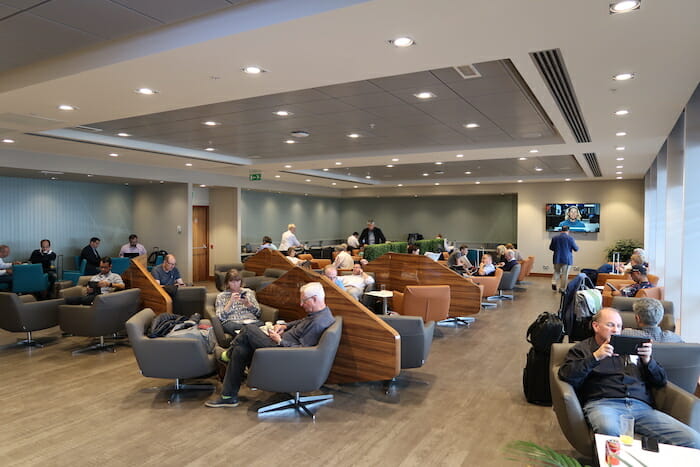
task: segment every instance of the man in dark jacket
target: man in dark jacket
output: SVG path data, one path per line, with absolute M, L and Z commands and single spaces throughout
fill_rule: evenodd
M 359 241 L 361 246 L 368 245 L 385 243 L 386 239 L 384 235 L 381 230 L 375 226 L 374 220 L 369 220 L 366 228 L 362 232 L 360 236 Z
M 50 290 L 56 280 L 57 276 L 53 263 L 56 259 L 56 253 L 51 250 L 51 243 L 47 238 L 40 241 L 40 249 L 35 250 L 31 253 L 29 261 L 33 264 L 42 264 L 43 272 L 48 274 Z
M 100 243 L 100 238 L 94 237 L 90 239 L 89 245 L 85 246 L 81 252 L 80 259 L 85 259 L 86 261 L 85 275 L 95 275 L 99 273 L 100 261 L 100 256 L 96 249 Z
M 663 443 L 696 448 L 700 448 L 700 433 L 672 417 L 653 408 L 654 402 L 649 386 L 660 388 L 666 385 L 667 380 L 665 371 L 652 357 L 652 343 L 646 343 L 637 349 L 637 355 L 624 356 L 616 354 L 610 342 L 611 335 L 620 335 L 622 328 L 622 320 L 618 311 L 612 308 L 604 308 L 594 316 L 592 324 L 594 336 L 579 342 L 570 349 L 565 362 L 559 370 L 558 377 L 573 386 L 581 403 L 586 418 L 594 432 L 610 436 L 620 436 L 620 415 L 634 416 L 634 429 L 637 434 L 656 438 Z
M 573 252 L 580 250 L 574 239 L 568 234 L 569 226 L 562 226 L 561 233 L 553 237 L 548 248 L 553 252 L 553 265 L 552 290 L 557 291 L 557 287 L 560 292 L 565 292 L 568 279 L 569 268 L 573 263 Z
M 245 368 L 251 364 L 255 349 L 269 347 L 307 347 L 316 345 L 325 329 L 332 325 L 335 320 L 325 303 L 325 294 L 322 284 L 318 282 L 313 282 L 303 285 L 300 289 L 300 303 L 308 315 L 302 319 L 285 324 L 277 324 L 266 334 L 256 325 L 245 325 L 233 342 L 231 347 L 222 355 L 222 360 L 228 362 L 221 395 L 218 399 L 207 401 L 205 405 L 212 408 L 227 407 L 235 407 L 239 405 L 238 394 L 244 375 Z

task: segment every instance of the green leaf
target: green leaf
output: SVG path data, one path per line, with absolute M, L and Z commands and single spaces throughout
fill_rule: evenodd
M 581 464 L 574 458 L 559 453 L 552 449 L 547 447 L 543 447 L 531 442 L 518 440 L 509 443 L 505 446 L 504 453 L 509 461 L 526 462 L 532 465 L 539 466 L 566 467 L 581 467 Z

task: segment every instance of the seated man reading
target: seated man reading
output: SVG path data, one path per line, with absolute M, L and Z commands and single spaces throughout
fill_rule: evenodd
M 73 305 L 91 305 L 98 294 L 106 294 L 125 289 L 125 285 L 120 275 L 116 274 L 111 271 L 112 265 L 112 261 L 110 257 L 105 257 L 100 259 L 99 273 L 91 278 L 86 289 L 86 294 L 81 296 L 73 297 L 67 297 L 65 300 L 66 304 Z
M 165 256 L 163 263 L 153 268 L 151 274 L 159 285 L 163 286 L 166 291 L 172 296 L 174 296 L 178 287 L 186 285 L 182 279 L 179 271 L 176 266 L 177 262 L 175 256 L 171 254 Z
M 612 289 L 612 295 L 617 296 L 634 297 L 640 289 L 652 288 L 653 284 L 648 280 L 647 273 L 647 269 L 641 265 L 633 265 L 630 271 L 630 277 L 635 283 L 618 290 L 611 284 L 607 283 L 606 285 Z
M 655 409 L 650 387 L 664 387 L 667 381 L 665 370 L 652 357 L 652 345 L 650 341 L 637 349 L 637 355 L 618 355 L 610 342 L 611 336 L 621 334 L 622 320 L 618 311 L 612 308 L 604 308 L 594 316 L 592 324 L 594 336 L 577 343 L 568 353 L 564 365 L 559 369 L 558 377 L 573 386 L 581 403 L 586 419 L 595 433 L 613 436 L 620 436 L 620 415 L 626 414 L 635 417 L 635 433 L 656 438 L 663 443 L 696 448 L 700 448 L 700 433 L 670 416 Z
M 325 294 L 322 284 L 318 282 L 311 282 L 300 287 L 300 304 L 307 314 L 305 318 L 285 324 L 277 324 L 267 334 L 255 325 L 246 325 L 234 340 L 231 347 L 221 355 L 222 360 L 228 362 L 221 395 L 218 399 L 208 401 L 204 404 L 208 407 L 235 407 L 239 405 L 238 395 L 244 376 L 245 368 L 250 365 L 256 349 L 270 347 L 308 347 L 317 345 L 323 332 L 336 321 L 325 303 Z

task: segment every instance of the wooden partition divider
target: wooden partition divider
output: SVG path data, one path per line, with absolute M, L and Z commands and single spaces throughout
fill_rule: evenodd
M 400 371 L 400 336 L 395 330 L 343 290 L 326 278 L 312 271 L 294 267 L 278 279 L 257 292 L 257 297 L 260 302 L 278 308 L 281 318 L 288 321 L 303 318 L 306 314 L 299 304 L 299 288 L 304 284 L 310 282 L 321 282 L 324 288 L 326 303 L 333 315 L 343 317 L 342 335 L 335 361 L 327 382 L 332 384 L 354 382 L 388 380 L 398 375 Z
M 449 317 L 455 317 L 473 315 L 479 313 L 481 306 L 482 294 L 481 289 L 478 285 L 445 266 L 425 256 L 389 252 L 363 266 L 365 271 L 374 272 L 376 283 L 386 285 L 387 290 L 395 290 L 402 291 L 408 285 L 450 285 L 450 302 Z
M 151 308 L 156 314 L 165 313 L 172 313 L 172 299 L 156 281 L 147 269 L 146 263 L 147 259 L 146 255 L 142 255 L 132 259 L 129 267 L 121 276 L 128 288 L 138 288 L 142 291 L 140 295 L 143 308 Z
M 256 275 L 263 275 L 265 269 L 271 268 L 287 270 L 294 268 L 294 265 L 279 251 L 266 248 L 261 250 L 254 255 L 248 257 L 244 264 L 245 269 L 256 273 Z

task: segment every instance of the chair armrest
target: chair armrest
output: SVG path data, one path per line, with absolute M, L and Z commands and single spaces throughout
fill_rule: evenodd
M 18 297 L 21 302 L 25 304 L 30 303 L 36 302 L 36 298 L 33 296 L 29 294 L 24 294 L 26 295 L 21 295 Z
M 36 329 L 54 326 L 58 324 L 58 307 L 64 303 L 64 299 L 52 299 L 54 300 L 36 301 L 28 302 L 20 308 L 22 315 L 22 321 L 28 329 Z
M 278 320 L 279 316 L 279 310 L 274 307 L 260 303 L 259 304 L 261 310 L 260 319 L 261 321 L 266 322 L 270 321 L 274 324 Z
M 585 419 L 581 405 L 573 387 L 570 384 L 559 379 L 558 375 L 559 365 L 550 367 L 550 386 L 553 408 L 562 431 L 567 439 L 579 452 L 583 453 L 588 452 L 593 453 L 593 444 L 591 431 Z
M 66 288 L 59 291 L 59 296 L 63 298 L 73 297 L 77 297 L 81 296 L 85 294 L 85 287 L 81 286 L 74 286 L 72 287 Z
M 669 381 L 664 388 L 656 389 L 652 389 L 657 409 L 667 414 L 684 423 L 697 431 L 700 431 L 700 399 L 684 390 Z
M 231 335 L 226 333 L 220 320 L 214 312 L 207 317 L 210 321 L 212 326 L 213 331 L 217 341 L 217 344 L 225 349 L 229 347 L 233 338 Z

